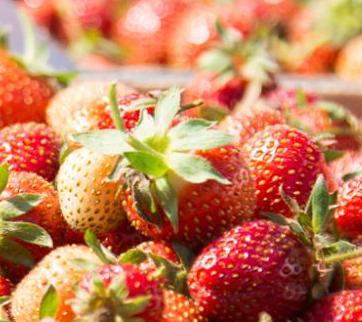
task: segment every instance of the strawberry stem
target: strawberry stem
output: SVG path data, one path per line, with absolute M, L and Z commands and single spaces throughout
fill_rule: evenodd
M 324 263 L 328 264 L 332 264 L 336 262 L 339 262 L 356 258 L 362 256 L 362 248 L 357 248 L 357 249 L 344 253 L 327 256 L 324 257 Z
M 117 128 L 118 129 L 122 132 L 126 131 L 125 130 L 122 118 L 121 117 L 119 111 L 117 99 L 117 87 L 116 83 L 112 83 L 110 88 L 109 95 L 110 104 L 112 116 L 114 122 Z

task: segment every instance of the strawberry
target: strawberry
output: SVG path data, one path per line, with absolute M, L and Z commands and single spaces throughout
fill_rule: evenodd
M 77 132 L 87 130 L 90 128 L 87 120 L 79 119 L 75 127 L 74 120 L 76 114 L 83 110 L 86 111 L 103 102 L 104 97 L 108 95 L 109 87 L 109 83 L 105 81 L 91 81 L 78 82 L 59 92 L 52 100 L 47 110 L 47 123 L 53 128 L 55 132 L 63 138 L 66 138 L 72 132 Z M 123 96 L 128 93 L 135 91 L 119 83 L 117 86 L 119 96 Z
M 117 227 L 124 217 L 123 210 L 121 207 L 121 199 L 118 192 L 119 188 L 119 184 L 108 179 L 117 161 L 117 156 L 106 156 L 85 148 L 81 148 L 71 153 L 65 160 L 61 166 L 57 178 L 57 187 L 59 194 L 59 200 L 63 215 L 66 221 L 72 229 L 83 232 L 88 229 L 91 229 L 98 233 L 106 233 Z
M 50 181 L 54 179 L 59 167 L 58 159 L 61 145 L 61 141 L 51 128 L 44 124 L 30 122 L 32 123 L 16 124 L 4 128 L 0 130 L 0 162 L 9 164 L 11 170 L 31 172 L 35 173 Z
M 2 127 L 20 122 L 43 122 L 45 118 L 45 110 L 51 98 L 55 94 L 55 89 L 45 77 L 34 76 L 14 61 L 9 52 L 0 49 L 0 118 L 1 120 L 0 127 Z
M 362 257 L 357 257 L 343 262 L 344 276 L 345 288 L 348 289 L 361 289 L 362 285 Z M 353 240 L 353 244 L 358 246 L 362 246 L 362 240 L 360 235 L 357 239 Z
M 346 290 L 331 294 L 326 297 L 322 299 L 314 305 L 304 317 L 303 321 L 308 322 L 353 322 L 361 320 L 362 312 L 362 292 L 358 290 Z
M 257 193 L 257 209 L 259 213 L 264 212 L 274 212 L 289 217 L 292 215 L 286 204 L 282 201 L 279 190 L 281 185 L 286 193 L 296 199 L 302 207 L 306 202 L 318 175 L 322 173 L 324 169 L 323 165 L 324 161 L 321 153 L 315 143 L 307 136 L 301 132 L 286 125 L 275 125 L 273 126 L 267 126 L 264 130 L 260 131 L 247 142 L 243 147 L 249 167 L 256 179 Z
M 347 80 L 362 80 L 362 68 L 361 70 L 362 63 L 360 59 L 360 54 L 362 50 L 362 36 L 357 36 L 350 40 L 340 51 L 336 60 L 335 69 L 337 75 Z
M 38 1 L 30 0 L 20 0 L 20 4 L 27 14 L 30 15 L 37 24 L 51 29 L 53 23 L 56 18 L 56 14 L 53 0 L 36 0 Z
M 163 290 L 164 304 L 164 308 L 162 316 L 161 322 L 207 322 L 208 320 L 203 313 L 203 308 L 199 306 L 191 299 L 183 295 L 170 290 Z
M 253 105 L 255 100 L 257 100 L 262 90 L 273 84 L 270 74 L 276 71 L 277 65 L 267 51 L 263 42 L 261 34 L 257 31 L 244 40 L 241 31 L 231 28 L 225 28 L 219 22 L 216 26 L 220 40 L 214 47 L 200 55 L 198 61 L 200 70 L 205 71 L 195 76 L 195 79 L 186 90 L 185 95 L 193 97 L 202 97 L 207 108 L 218 109 L 224 110 L 224 114 L 236 107 L 242 98 L 248 101 L 248 105 Z
M 106 130 L 98 132 L 74 135 L 75 140 L 86 147 L 97 150 L 101 153 L 114 155 L 115 149 L 127 159 L 127 163 L 122 161 L 117 168 L 114 177 L 122 179 L 124 186 L 121 193 L 123 197 L 123 205 L 132 224 L 145 235 L 155 238 L 168 239 L 174 238 L 185 240 L 194 247 L 206 243 L 237 223 L 250 219 L 253 215 L 255 199 L 253 181 L 242 159 L 241 152 L 234 146 L 230 144 L 230 137 L 211 128 L 212 123 L 199 119 L 194 119 L 183 121 L 173 128 L 169 128 L 180 107 L 181 91 L 174 88 L 161 96 L 156 105 L 154 119 L 144 110 L 142 120 L 132 133 L 124 133 L 121 119 L 117 120 L 118 130 Z M 118 139 L 125 138 L 121 148 L 117 147 L 113 135 Z M 118 115 L 118 107 L 112 105 L 116 115 Z M 101 145 L 110 149 L 98 149 Z M 151 190 L 150 185 L 155 186 Z
M 116 265 L 109 264 L 102 266 L 94 272 L 87 273 L 79 283 L 77 287 L 75 298 L 71 300 L 71 306 L 76 316 L 77 321 L 86 321 L 95 320 L 99 321 L 105 318 L 111 321 L 115 321 L 119 319 L 139 320 L 151 322 L 159 322 L 161 318 L 163 309 L 163 299 L 162 292 L 157 282 L 152 279 L 135 265 L 128 264 Z
M 15 322 L 35 322 L 39 321 L 39 310 L 44 295 L 51 284 L 57 292 L 58 302 L 58 306 L 55 317 L 58 322 L 68 322 L 73 321 L 74 315 L 68 300 L 74 297 L 73 286 L 81 280 L 87 269 L 76 264 L 74 260 L 80 260 L 98 263 L 98 258 L 88 247 L 69 245 L 55 249 L 41 261 L 37 265 L 17 286 L 11 297 L 11 312 Z
M 178 15 L 182 13 L 189 5 L 189 0 L 135 0 L 129 4 L 127 8 L 117 20 L 113 29 L 113 38 L 126 52 L 125 62 L 133 64 L 146 63 L 164 63 L 166 60 L 166 47 L 169 33 L 174 27 L 174 21 Z
M 211 40 L 215 39 L 216 35 L 213 25 L 217 15 L 217 8 L 213 4 L 200 2 L 196 2 L 189 7 L 189 8 L 179 15 L 179 17 L 175 22 L 175 26 L 173 30 L 170 30 L 170 34 L 167 46 L 167 56 L 169 64 L 179 67 L 188 67 L 193 66 L 196 59 L 205 49 L 209 47 Z
M 278 111 L 274 109 L 267 107 L 262 106 L 249 110 L 243 111 L 235 115 L 231 115 L 225 118 L 220 124 L 220 128 L 224 130 L 227 133 L 235 137 L 239 142 L 240 146 L 242 146 L 248 142 L 256 133 L 264 129 L 266 126 L 280 124 L 284 124 L 285 120 L 282 114 Z
M 329 164 L 332 173 L 334 173 L 339 180 L 347 179 L 347 178 L 352 176 L 360 175 L 362 170 L 362 153 L 358 151 L 347 151 L 343 156 Z
M 308 93 L 298 90 L 285 90 L 281 89 L 268 95 L 267 102 L 281 110 L 288 123 L 306 132 L 311 135 L 329 134 L 333 135 L 333 142 L 329 146 L 330 149 L 341 150 L 358 150 L 361 145 L 361 136 L 358 121 L 346 108 L 341 105 L 331 102 L 322 100 Z
M 0 200 L 7 200 L 22 194 L 38 194 L 43 196 L 43 200 L 39 204 L 15 219 L 18 222 L 28 222 L 39 226 L 45 229 L 52 238 L 55 247 L 64 243 L 64 232 L 66 228 L 66 224 L 61 214 L 57 194 L 52 185 L 36 174 L 24 172 L 12 172 L 9 177 L 7 186 L 0 195 Z M 27 267 L 20 266 L 5 260 L 1 260 L 1 266 L 12 281 L 17 281 L 25 275 L 28 271 Z M 33 258 L 38 261 L 50 251 L 50 249 L 34 245 L 23 243 L 21 244 L 30 251 Z
M 13 287 L 10 281 L 6 278 L 0 275 L 0 297 L 2 304 L 1 302 L 0 313 L 0 318 L 4 321 L 11 321 L 9 316 L 10 316 L 9 308 L 6 304 L 6 303 L 10 296 L 12 291 Z
M 12 286 L 9 280 L 4 277 L 0 275 L 0 297 L 8 296 L 10 295 L 12 290 Z
M 338 207 L 335 213 L 335 220 L 336 226 L 340 233 L 345 236 L 351 238 L 355 238 L 362 233 L 362 214 L 360 205 L 362 200 L 362 177 L 358 177 L 349 181 L 342 186 L 338 192 L 338 200 L 337 205 Z
M 225 233 L 222 237 L 208 245 L 197 258 L 192 267 L 188 277 L 188 283 L 191 296 L 199 302 L 208 316 L 221 322 L 226 321 L 257 321 L 260 313 L 264 311 L 269 313 L 276 321 L 283 321 L 294 316 L 304 307 L 311 282 L 308 273 L 311 262 L 310 256 L 307 249 L 288 228 L 280 226 L 268 221 L 260 220 L 238 226 Z

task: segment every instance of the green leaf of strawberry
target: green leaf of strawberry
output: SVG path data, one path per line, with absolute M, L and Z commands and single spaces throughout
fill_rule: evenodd
M 9 173 L 9 169 L 7 164 L 3 164 L 1 165 L 0 166 L 0 193 L 4 190 L 7 185 L 8 181 Z
M 84 239 L 86 243 L 94 252 L 100 259 L 103 263 L 107 263 L 111 264 L 116 262 L 116 258 L 112 253 L 111 251 L 110 251 L 100 243 L 96 236 L 92 231 L 88 230 L 87 230 L 84 236 Z
M 39 205 L 43 201 L 43 196 L 34 194 L 20 194 L 5 200 L 0 201 L 0 217 L 5 220 L 15 218 L 25 214 L 33 208 Z
M 89 149 L 102 154 L 110 155 L 114 155 L 121 154 L 128 151 L 131 151 L 132 149 L 125 141 L 125 136 L 118 130 L 103 130 L 95 132 L 87 132 L 83 133 L 73 134 L 73 139 L 79 143 L 85 146 Z
M 162 158 L 157 155 L 148 152 L 142 151 L 133 151 L 131 152 L 124 152 L 124 156 L 128 161 L 133 168 L 149 176 L 157 177 L 161 177 L 167 172 L 168 168 L 167 164 Z
M 56 290 L 54 286 L 50 285 L 45 293 L 43 297 L 40 305 L 39 316 L 40 319 L 49 318 L 55 318 L 57 309 L 59 302 L 59 298 Z
M 7 221 L 2 223 L 2 233 L 8 236 L 17 238 L 17 239 L 36 245 L 50 248 L 54 246 L 51 238 L 45 229 L 37 225 L 31 223 L 25 222 L 11 222 Z
M 223 184 L 227 184 L 230 182 L 219 173 L 204 159 L 200 157 L 192 155 L 181 153 L 172 153 L 168 158 L 172 170 L 178 175 L 184 179 L 189 182 L 195 183 L 199 183 L 204 182 L 208 180 L 214 180 L 219 182 Z
M 18 243 L 10 239 L 4 238 L 3 237 L 0 241 L 0 257 L 6 260 L 16 264 L 22 265 L 26 267 L 31 268 L 35 265 L 35 261 L 33 257 L 29 251 Z
M 312 226 L 314 233 L 318 234 L 324 231 L 325 226 L 329 219 L 331 214 L 329 208 L 329 204 L 330 204 L 328 191 L 324 180 L 323 176 L 319 176 L 314 186 L 311 194 L 312 198 L 311 203 L 312 201 Z

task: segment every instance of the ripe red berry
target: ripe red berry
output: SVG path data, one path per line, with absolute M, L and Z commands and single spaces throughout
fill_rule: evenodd
M 43 177 L 49 181 L 53 180 L 58 170 L 59 165 L 58 158 L 61 145 L 61 141 L 51 128 L 44 124 L 38 123 L 25 123 L 23 124 L 15 124 L 0 130 L 0 162 L 9 164 L 11 170 L 31 172 L 35 173 Z
M 264 311 L 268 313 L 277 321 L 283 321 L 293 316 L 301 310 L 306 303 L 310 282 L 308 272 L 311 263 L 310 256 L 306 248 L 288 228 L 280 226 L 268 221 L 261 220 L 248 223 L 234 228 L 212 243 L 203 250 L 194 263 L 189 274 L 188 281 L 189 289 L 192 296 L 203 308 L 208 316 L 222 322 L 237 321 L 254 322 L 258 320 L 258 314 Z

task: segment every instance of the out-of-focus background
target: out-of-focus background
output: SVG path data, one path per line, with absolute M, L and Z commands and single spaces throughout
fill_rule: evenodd
M 362 79 L 362 0 L 313 0 L 309 1 L 291 0 L 18 0 L 17 5 L 25 9 L 38 25 L 44 27 L 67 51 L 79 68 L 88 70 L 112 68 L 116 65 L 137 64 L 160 64 L 178 68 L 190 68 L 194 66 L 201 52 L 220 41 L 215 26 L 215 21 L 219 21 L 224 27 L 231 28 L 246 41 L 252 38 L 257 42 L 263 42 L 284 71 L 301 74 L 319 74 L 334 72 L 344 79 Z M 5 3 L 10 0 L 0 0 Z

